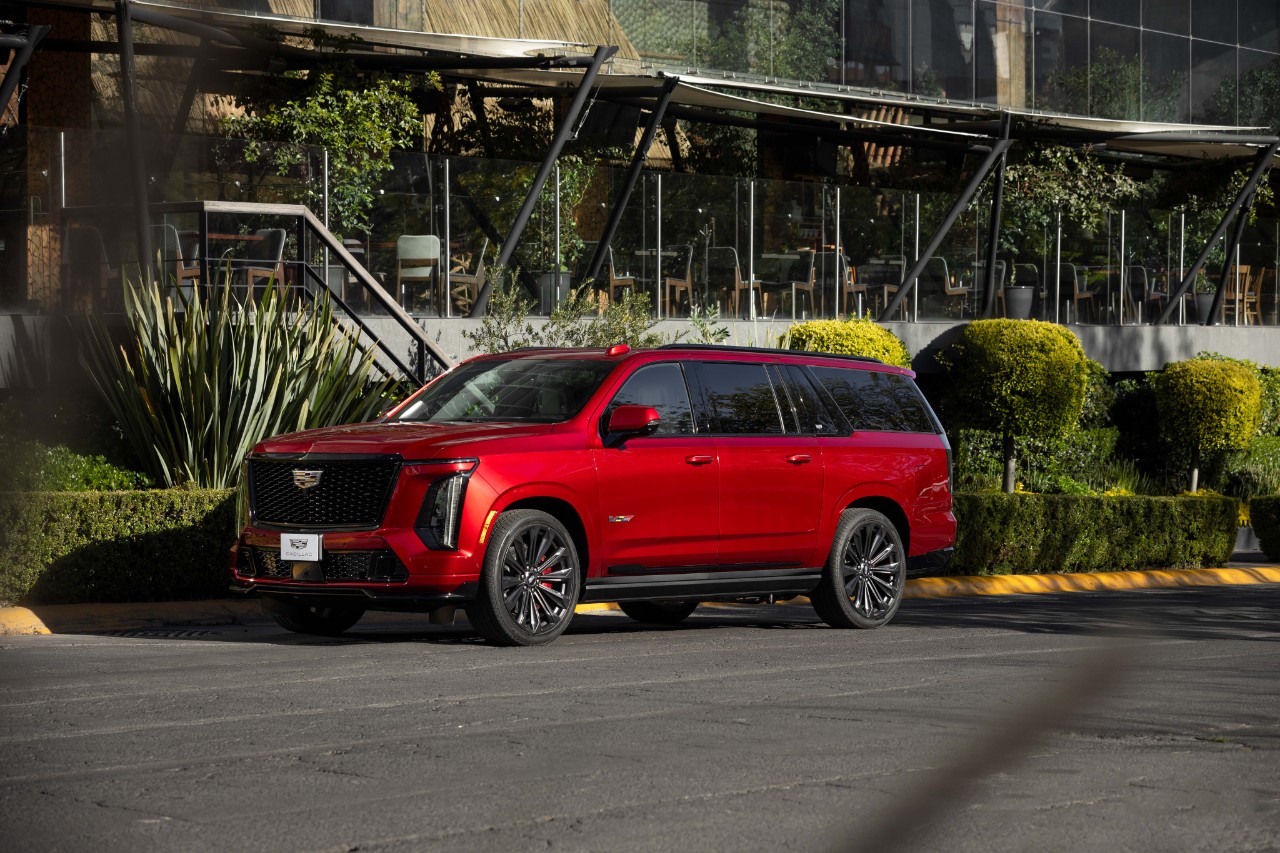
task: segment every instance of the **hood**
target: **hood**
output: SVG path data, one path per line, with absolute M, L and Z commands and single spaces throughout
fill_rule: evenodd
M 499 423 L 454 423 L 376 422 L 316 429 L 274 437 L 259 443 L 253 453 L 397 454 L 406 459 L 424 459 L 468 455 L 468 445 L 489 440 L 531 437 L 549 434 L 554 428 L 555 424 Z

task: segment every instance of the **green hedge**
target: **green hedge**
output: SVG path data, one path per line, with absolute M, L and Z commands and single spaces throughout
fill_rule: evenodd
M 1259 540 L 1261 549 L 1271 559 L 1280 561 L 1280 495 L 1253 498 L 1249 503 L 1251 525 Z
M 1237 531 L 1237 501 L 1223 497 L 1198 497 L 1092 496 L 984 493 L 955 495 L 954 504 L 958 530 L 953 571 L 958 574 L 1008 574 L 1097 571 L 1154 568 L 1182 568 L 1225 564 L 1232 554 Z
M 218 597 L 226 593 L 229 580 L 227 568 L 228 550 L 234 540 L 234 500 L 229 490 L 147 490 L 143 491 L 0 493 L 0 600 L 25 604 L 166 600 Z

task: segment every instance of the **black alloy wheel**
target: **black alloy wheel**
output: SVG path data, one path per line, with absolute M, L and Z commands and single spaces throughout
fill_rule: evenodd
M 858 508 L 844 511 L 836 531 L 830 556 L 819 584 L 810 597 L 818 617 L 833 627 L 858 628 L 877 628 L 889 622 L 900 606 L 905 582 L 905 553 L 897 528 L 886 516 L 872 509 Z
M 561 634 L 572 619 L 580 588 L 580 568 L 576 548 L 566 528 L 552 516 L 539 510 L 514 510 L 502 514 L 493 527 L 482 571 L 477 599 L 468 606 L 467 613 L 473 625 L 486 640 L 497 645 L 536 645 L 548 642 Z

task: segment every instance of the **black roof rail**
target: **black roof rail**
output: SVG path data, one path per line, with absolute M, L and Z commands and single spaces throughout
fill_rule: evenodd
M 851 360 L 864 363 L 879 364 L 886 364 L 881 360 L 876 358 L 863 356 L 798 350 L 787 350 L 763 347 L 750 347 L 726 345 L 673 343 L 662 345 L 656 349 L 675 349 L 727 352 L 738 352 L 776 355 L 783 354 L 804 355 Z

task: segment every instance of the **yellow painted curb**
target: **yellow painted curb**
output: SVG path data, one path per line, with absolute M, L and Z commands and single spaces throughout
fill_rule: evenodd
M 27 635 L 50 634 L 51 632 L 39 617 L 29 609 L 21 607 L 6 607 L 0 609 L 0 635 Z
M 614 611 L 618 611 L 619 607 L 616 603 L 610 602 L 596 603 L 580 604 L 575 606 L 575 614 L 584 614 Z
M 1228 568 L 1029 575 L 925 578 L 908 581 L 903 598 L 936 598 L 958 596 L 1029 594 L 1044 594 L 1109 590 L 1128 590 L 1269 583 L 1280 583 L 1280 567 L 1258 567 L 1254 568 Z

